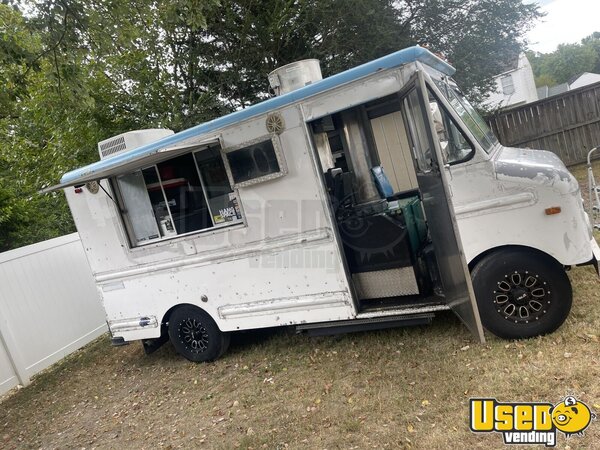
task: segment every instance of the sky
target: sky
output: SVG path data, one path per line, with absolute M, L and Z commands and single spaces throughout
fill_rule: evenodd
M 600 31 L 600 0 L 537 0 L 543 12 L 548 13 L 527 35 L 532 50 L 544 53 L 553 52 L 560 43 L 575 43 L 596 31 Z

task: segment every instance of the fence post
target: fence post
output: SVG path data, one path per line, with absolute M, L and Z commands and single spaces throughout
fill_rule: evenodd
M 5 349 L 14 371 L 18 379 L 20 384 L 24 386 L 30 384 L 30 379 L 28 375 L 24 361 L 22 359 L 15 341 L 10 331 L 8 323 L 0 314 L 0 345 L 3 345 Z

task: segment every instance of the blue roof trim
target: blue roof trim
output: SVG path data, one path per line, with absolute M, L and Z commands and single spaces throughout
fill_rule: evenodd
M 61 179 L 61 184 L 72 183 L 83 177 L 91 175 L 95 172 L 112 169 L 124 164 L 153 154 L 166 147 L 174 145 L 193 137 L 200 136 L 224 127 L 262 114 L 274 109 L 280 108 L 347 83 L 352 82 L 382 70 L 395 68 L 407 63 L 419 61 L 449 76 L 453 75 L 456 71 L 453 67 L 424 48 L 416 46 L 404 49 L 332 76 L 281 96 L 272 98 L 249 107 L 196 126 L 114 157 L 91 164 L 66 173 Z

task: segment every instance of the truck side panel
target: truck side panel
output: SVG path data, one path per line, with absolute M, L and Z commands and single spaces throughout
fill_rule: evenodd
M 94 195 L 85 189 L 77 195 L 71 187 L 65 191 L 103 299 L 109 323 L 115 335 L 127 340 L 156 337 L 160 334 L 158 325 L 167 311 L 176 304 L 189 303 L 197 305 L 209 312 L 223 331 L 274 326 L 289 323 L 346 319 L 355 315 L 338 246 L 334 239 L 322 189 L 299 110 L 293 106 L 281 111 L 286 127 L 280 138 L 289 173 L 282 177 L 239 189 L 238 193 L 245 224 L 188 235 L 131 249 L 116 204 L 102 191 Z M 224 147 L 234 147 L 268 134 L 263 116 L 222 130 L 221 137 Z M 104 179 L 101 184 L 109 191 L 109 183 Z

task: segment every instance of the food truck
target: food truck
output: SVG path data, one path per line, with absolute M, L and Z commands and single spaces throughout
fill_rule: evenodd
M 64 189 L 105 309 L 114 346 L 140 339 L 149 353 L 169 339 L 180 354 L 192 361 L 213 361 L 225 352 L 233 331 L 285 326 L 316 335 L 429 323 L 438 312 L 452 309 L 478 339 L 484 341 L 484 329 L 503 338 L 525 338 L 555 331 L 568 316 L 573 296 L 566 270 L 574 266 L 599 263 L 600 255 L 581 197 L 578 184 L 555 153 L 502 146 L 451 78 L 455 68 L 422 47 L 411 47 L 321 80 L 318 61 L 308 60 L 287 65 L 268 75 L 274 98 L 177 133 L 162 129 L 132 131 L 98 143 L 100 161 L 64 174 L 59 184 L 45 191 Z

